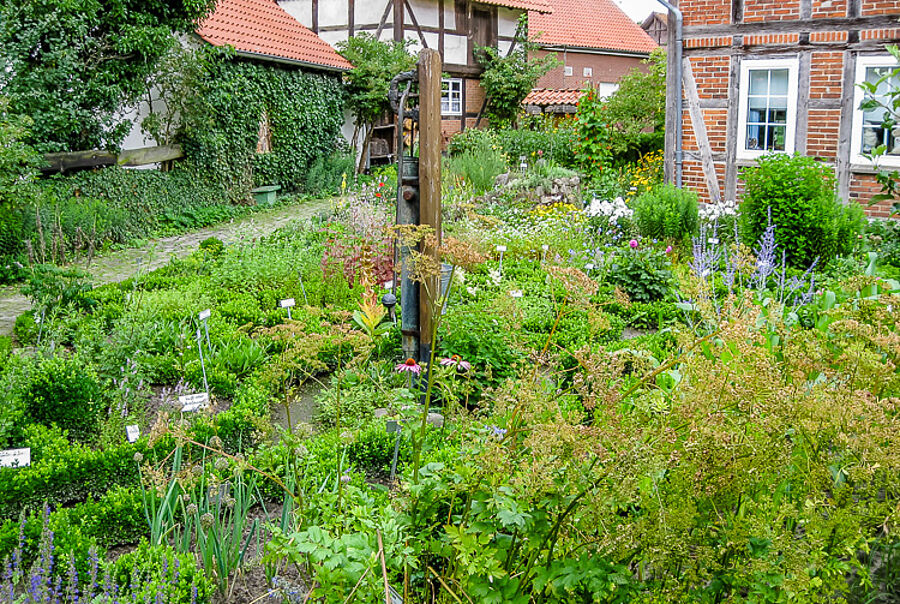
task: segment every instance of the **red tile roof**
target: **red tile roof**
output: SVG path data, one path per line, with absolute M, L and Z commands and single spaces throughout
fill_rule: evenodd
M 549 0 L 553 10 L 551 15 L 535 12 L 529 15 L 529 35 L 537 38 L 538 43 L 545 46 L 562 46 L 622 51 L 641 53 L 649 53 L 658 47 L 654 41 L 638 24 L 634 22 L 611 0 Z
M 562 105 L 577 105 L 581 97 L 585 91 L 580 89 L 555 89 L 539 88 L 532 90 L 523 102 L 526 106 L 530 105 L 544 107 Z
M 548 13 L 552 12 L 551 0 L 474 0 L 479 3 L 518 9 L 540 13 Z
M 219 0 L 214 13 L 202 22 L 197 32 L 199 36 L 215 46 L 232 46 L 238 51 L 304 63 L 321 67 L 344 70 L 353 68 L 351 64 L 342 57 L 328 44 L 290 15 L 273 0 Z

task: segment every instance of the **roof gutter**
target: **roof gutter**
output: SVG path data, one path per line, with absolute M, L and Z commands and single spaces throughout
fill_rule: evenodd
M 675 133 L 674 149 L 675 153 L 675 184 L 680 189 L 683 184 L 683 167 L 684 163 L 683 142 L 683 15 L 679 9 L 665 0 L 658 0 L 669 12 L 670 18 L 674 16 L 676 26 L 673 52 L 674 74 L 669 74 L 673 79 L 671 90 L 674 96 L 675 111 L 674 109 Z
M 239 57 L 262 60 L 296 66 L 306 67 L 326 71 L 341 73 L 349 71 L 349 68 L 345 68 L 320 64 L 294 59 L 287 58 L 268 54 L 235 49 L 235 55 Z
M 650 56 L 650 52 L 623 50 L 625 49 L 610 49 L 595 47 L 572 46 L 564 44 L 551 44 L 541 45 L 541 50 L 556 52 L 575 52 L 585 54 L 592 54 L 608 56 L 615 56 L 631 58 L 646 58 Z

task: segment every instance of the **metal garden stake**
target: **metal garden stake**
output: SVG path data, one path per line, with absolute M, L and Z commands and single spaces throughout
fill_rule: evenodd
M 198 345 L 198 349 L 200 358 L 203 377 L 204 384 L 204 388 L 205 392 L 209 392 L 207 377 L 204 358 L 202 350 L 202 336 L 201 331 L 199 328 L 196 333 L 196 337 Z

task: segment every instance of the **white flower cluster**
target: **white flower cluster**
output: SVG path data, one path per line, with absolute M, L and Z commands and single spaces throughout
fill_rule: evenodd
M 585 211 L 588 216 L 593 217 L 607 217 L 611 225 L 616 225 L 621 218 L 630 218 L 634 213 L 632 209 L 628 207 L 623 198 L 618 197 L 613 201 L 602 201 L 595 197 Z
M 714 204 L 708 203 L 701 203 L 699 209 L 699 215 L 700 219 L 708 223 L 713 223 L 718 221 L 724 217 L 738 217 L 738 209 L 737 202 L 733 200 L 724 200 Z

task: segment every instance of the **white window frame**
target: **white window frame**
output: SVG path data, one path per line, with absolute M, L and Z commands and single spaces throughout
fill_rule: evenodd
M 564 65 L 564 76 L 566 77 L 570 77 L 574 75 L 574 70 L 572 66 L 570 66 L 566 65 L 565 67 Z
M 744 60 L 741 64 L 741 69 L 739 91 L 738 139 L 737 158 L 743 160 L 753 160 L 770 153 L 781 153 L 792 154 L 795 149 L 795 144 L 797 117 L 797 105 L 799 78 L 799 59 L 795 58 L 756 60 Z M 785 137 L 785 147 L 784 151 L 762 150 L 746 150 L 747 136 L 747 122 L 749 103 L 749 92 L 750 72 L 757 70 L 773 70 L 776 69 L 788 69 L 788 80 L 787 119 Z
M 583 77 L 593 77 L 593 72 L 592 67 L 584 67 L 583 70 Z
M 867 55 L 857 57 L 856 73 L 854 82 L 855 88 L 853 111 L 853 127 L 851 139 L 851 164 L 859 164 L 871 167 L 873 163 L 862 154 L 863 111 L 859 108 L 865 97 L 865 91 L 858 85 L 865 80 L 866 69 L 874 67 L 884 67 L 895 68 L 900 66 L 892 55 Z M 879 165 L 895 167 L 900 167 L 900 155 L 892 155 L 886 154 L 878 158 Z
M 462 78 L 443 78 L 442 83 L 441 110 L 441 114 L 445 116 L 461 116 L 463 112 L 462 99 L 463 82 Z M 455 104 L 458 108 L 457 110 L 453 109 Z M 446 92 L 442 87 L 446 86 Z

